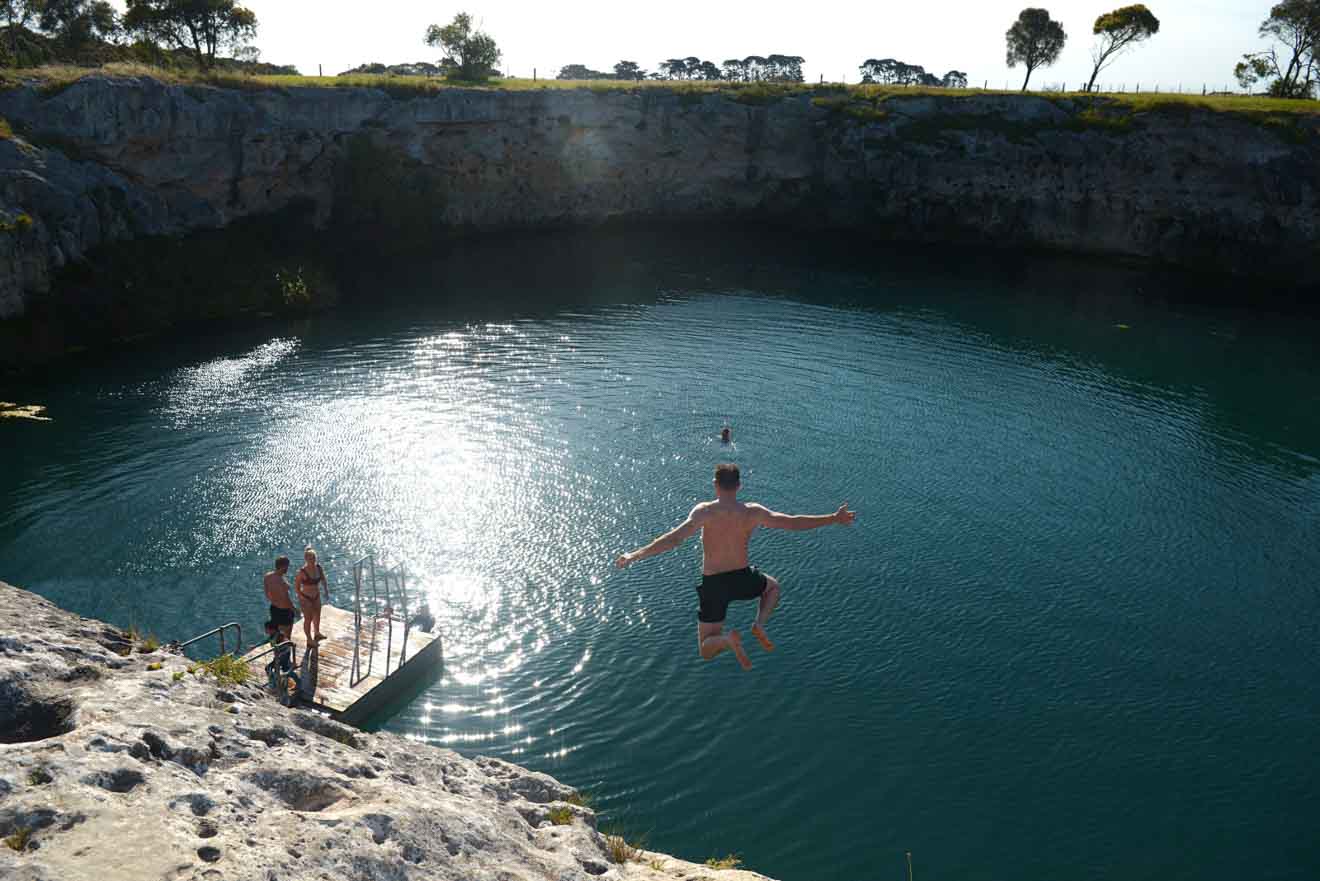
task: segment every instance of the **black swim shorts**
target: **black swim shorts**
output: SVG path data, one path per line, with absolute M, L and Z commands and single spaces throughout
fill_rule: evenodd
M 767 577 L 755 567 L 748 567 L 743 569 L 703 576 L 701 585 L 697 589 L 700 602 L 698 616 L 699 621 L 705 623 L 722 623 L 725 619 L 730 601 L 757 599 L 762 595 L 767 585 Z
M 294 621 L 294 614 L 292 608 L 282 608 L 270 605 L 270 619 L 277 627 L 281 626 L 292 625 Z

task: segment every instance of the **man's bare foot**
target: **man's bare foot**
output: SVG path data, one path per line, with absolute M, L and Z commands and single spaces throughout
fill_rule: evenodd
M 751 629 L 752 634 L 756 637 L 763 649 L 768 652 L 775 651 L 775 645 L 768 637 L 763 628 L 758 624 L 754 624 Z
M 750 670 L 752 667 L 752 663 L 743 648 L 740 634 L 735 630 L 731 630 L 728 635 L 728 640 L 738 662 L 744 670 Z

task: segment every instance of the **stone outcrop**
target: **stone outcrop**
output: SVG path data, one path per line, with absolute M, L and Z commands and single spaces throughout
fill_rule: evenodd
M 160 651 L 140 654 L 118 629 L 65 612 L 34 595 L 0 583 L 0 877 L 14 881 L 100 881 L 166 879 L 331 879 L 347 881 L 422 879 L 614 879 L 756 881 L 762 876 L 740 871 L 719 871 L 647 851 L 617 863 L 591 809 L 570 803 L 573 790 L 550 777 L 494 758 L 470 758 L 393 735 L 363 733 L 308 711 L 285 709 L 256 684 L 219 684 L 206 672 L 190 673 L 188 660 Z
M 631 221 L 754 222 L 864 231 L 889 238 L 1034 247 L 1152 259 L 1202 270 L 1226 271 L 1308 284 L 1319 280 L 1320 138 L 1315 117 L 1286 114 L 1270 118 L 1172 104 L 1138 113 L 1123 105 L 1028 96 L 893 96 L 881 101 L 808 93 L 751 102 L 732 93 L 683 94 L 654 89 L 501 91 L 450 89 L 410 97 L 367 88 L 227 89 L 164 85 L 151 80 L 89 77 L 57 91 L 29 85 L 0 91 L 0 113 L 20 135 L 0 145 L 0 317 L 14 317 L 50 288 L 56 270 L 100 245 L 132 237 L 183 234 L 306 202 L 320 224 L 334 216 L 345 165 L 364 144 L 361 161 L 392 165 L 393 183 L 404 196 L 427 195 L 422 209 L 436 228 L 493 229 Z

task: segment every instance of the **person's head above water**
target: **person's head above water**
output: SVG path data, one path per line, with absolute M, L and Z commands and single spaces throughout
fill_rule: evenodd
M 714 481 L 717 493 L 736 493 L 741 484 L 739 467 L 732 463 L 723 463 L 716 466 Z
M 727 427 L 722 428 L 720 436 L 721 437 L 721 441 L 726 443 L 731 440 L 731 428 Z

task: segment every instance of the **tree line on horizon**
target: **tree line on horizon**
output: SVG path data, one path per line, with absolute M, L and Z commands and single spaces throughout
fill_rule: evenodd
M 0 66 L 20 67 L 51 63 L 98 64 L 110 61 L 133 61 L 165 67 L 192 67 L 209 70 L 217 65 L 262 73 L 298 73 L 295 67 L 260 64 L 260 52 L 253 44 L 259 27 L 255 13 L 235 0 L 127 0 L 122 16 L 108 0 L 0 0 Z M 1246 53 L 1232 72 L 1247 91 L 1264 85 L 1266 94 L 1287 98 L 1313 98 L 1320 83 L 1320 0 L 1282 0 L 1272 7 L 1256 33 L 1270 44 L 1264 50 Z M 594 70 L 580 63 L 563 66 L 559 79 L 670 80 L 803 83 L 802 56 L 774 54 L 727 59 L 719 64 L 693 56 L 665 59 L 651 73 L 628 59 L 615 64 L 611 72 Z M 434 70 L 454 80 L 476 82 L 500 76 L 501 52 L 494 38 L 473 25 L 470 14 L 458 13 L 449 25 L 429 25 L 424 41 L 443 53 Z M 1063 27 L 1045 8 L 1024 8 L 1005 34 L 1007 67 L 1025 67 L 1022 91 L 1027 91 L 1034 71 L 1056 63 L 1068 39 Z M 1160 32 L 1160 20 L 1142 3 L 1103 12 L 1093 23 L 1092 71 L 1083 91 L 1093 91 L 1099 74 L 1120 56 Z M 918 66 L 892 58 L 868 59 L 858 67 L 864 83 L 965 88 L 969 75 L 954 69 L 939 77 Z M 432 72 L 426 62 L 411 67 Z M 387 69 L 384 65 L 364 65 L 362 69 Z
M 635 62 L 626 60 L 615 63 L 612 72 L 594 70 L 582 64 L 570 64 L 562 67 L 555 78 L 562 80 L 611 80 L 638 81 L 642 80 L 756 82 L 799 83 L 804 81 L 802 66 L 806 60 L 800 56 L 771 54 L 766 56 L 751 55 L 741 59 L 727 59 L 719 65 L 695 56 L 668 59 L 659 63 L 655 72 L 649 72 Z

